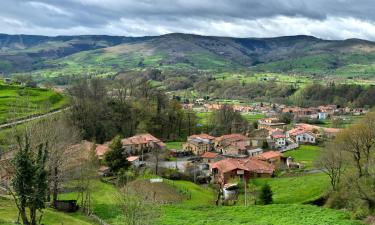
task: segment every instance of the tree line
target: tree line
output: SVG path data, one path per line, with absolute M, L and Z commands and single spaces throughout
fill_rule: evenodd
M 323 153 L 316 164 L 329 176 L 332 187 L 326 205 L 336 208 L 344 208 L 349 209 L 353 212 L 355 217 L 359 218 L 363 218 L 369 215 L 374 215 L 375 211 L 375 113 L 371 112 L 362 121 L 347 128 L 337 135 L 335 139 L 325 147 Z

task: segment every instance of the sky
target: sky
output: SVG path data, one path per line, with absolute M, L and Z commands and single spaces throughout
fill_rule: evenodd
M 375 41 L 375 0 L 369 0 L 31 0 L 0 0 L 0 33 L 17 34 L 30 34 L 54 36 L 59 35 L 101 34 L 127 36 L 139 36 L 158 35 L 178 32 L 205 35 L 240 37 L 268 37 L 298 35 L 310 35 L 325 39 L 338 39 L 359 38 Z

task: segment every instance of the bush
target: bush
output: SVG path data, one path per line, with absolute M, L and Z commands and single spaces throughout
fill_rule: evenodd
M 259 198 L 260 202 L 265 205 L 270 204 L 273 202 L 273 195 L 270 185 L 268 185 L 267 183 L 263 185 L 261 191 Z

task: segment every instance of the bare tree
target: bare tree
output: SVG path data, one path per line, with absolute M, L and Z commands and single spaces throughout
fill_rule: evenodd
M 144 225 L 153 224 L 158 217 L 158 208 L 155 202 L 148 202 L 147 200 L 143 199 L 134 191 L 130 188 L 126 187 L 119 191 L 118 197 L 119 203 L 118 201 L 119 206 L 122 210 L 123 216 L 123 224 L 128 225 Z
M 344 154 L 341 149 L 341 148 L 336 147 L 339 146 L 335 142 L 331 143 L 325 148 L 318 161 L 315 162 L 316 166 L 319 168 L 330 177 L 330 180 L 333 191 L 337 191 L 338 190 L 338 186 L 345 168 L 344 165 Z

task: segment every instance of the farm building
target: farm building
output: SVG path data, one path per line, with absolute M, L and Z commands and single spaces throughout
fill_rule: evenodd
M 251 158 L 246 158 L 242 159 L 236 158 L 228 158 L 211 164 L 211 169 L 213 176 L 215 184 L 216 183 L 223 185 L 227 183 L 232 179 L 237 178 L 243 178 L 248 181 L 250 178 L 261 177 L 269 177 L 275 172 L 274 166 L 266 162 L 257 159 Z
M 166 145 L 160 140 L 150 134 L 139 134 L 141 135 L 136 135 L 128 138 L 122 139 L 121 142 L 123 146 L 124 152 L 128 154 L 137 155 L 141 154 L 143 152 L 147 152 L 157 149 L 155 148 L 164 149 Z

